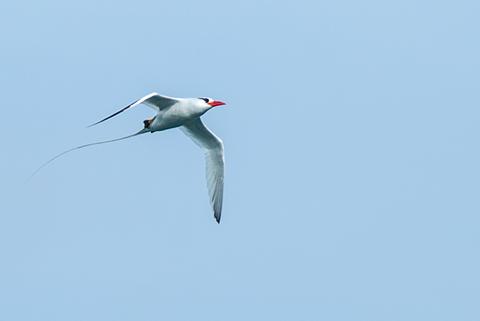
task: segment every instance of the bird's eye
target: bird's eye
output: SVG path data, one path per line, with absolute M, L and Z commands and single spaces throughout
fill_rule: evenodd
M 209 99 L 207 98 L 198 98 L 206 102 L 207 103 L 209 103 Z

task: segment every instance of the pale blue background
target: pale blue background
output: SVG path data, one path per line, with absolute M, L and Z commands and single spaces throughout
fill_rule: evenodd
M 236 1 L 87 1 L 3 1 L 0 5 L 1 117 L 0 320 L 90 321 L 155 320 L 353 320 L 357 321 L 414 320 L 480 320 L 479 88 L 480 84 L 479 1 Z M 48 167 L 26 186 L 23 182 L 36 167 L 57 152 L 76 145 L 129 134 L 142 127 L 141 121 L 153 113 L 147 107 L 135 109 L 93 129 L 84 127 L 151 91 L 182 97 L 209 96 L 229 102 L 227 106 L 210 111 L 203 119 L 225 142 L 227 167 L 223 224 L 215 224 L 206 193 L 202 153 L 179 129 L 73 153 Z

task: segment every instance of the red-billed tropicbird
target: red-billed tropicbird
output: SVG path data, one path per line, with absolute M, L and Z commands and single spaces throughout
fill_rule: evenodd
M 142 134 L 150 132 L 151 133 L 168 129 L 178 127 L 187 135 L 199 146 L 204 150 L 206 159 L 206 173 L 207 185 L 211 203 L 216 221 L 220 224 L 223 197 L 224 175 L 224 155 L 223 142 L 203 124 L 200 117 L 209 110 L 214 107 L 225 105 L 225 103 L 220 101 L 209 98 L 176 98 L 160 95 L 156 93 L 151 93 L 125 107 L 111 115 L 89 126 L 93 126 L 103 122 L 129 109 L 139 105 L 144 104 L 154 109 L 158 113 L 152 118 L 144 121 L 144 128 L 135 134 L 111 140 L 92 143 L 79 146 L 60 153 L 48 161 L 35 171 L 32 176 L 49 163 L 61 156 L 72 151 L 94 145 L 107 143 L 125 139 Z

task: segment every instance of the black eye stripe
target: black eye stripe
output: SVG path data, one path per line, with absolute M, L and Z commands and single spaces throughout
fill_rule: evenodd
M 209 99 L 207 98 L 200 98 L 198 99 L 204 100 L 207 104 L 209 101 Z

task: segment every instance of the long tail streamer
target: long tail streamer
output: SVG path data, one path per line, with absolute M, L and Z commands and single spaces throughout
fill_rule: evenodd
M 58 154 L 52 158 L 47 161 L 34 171 L 27 180 L 27 182 L 33 178 L 37 173 L 52 162 L 62 156 L 73 151 L 91 146 L 96 145 L 104 144 L 118 141 L 127 139 L 144 133 L 149 132 L 149 130 L 145 128 L 134 134 L 110 140 L 96 142 L 82 145 L 75 147 Z

